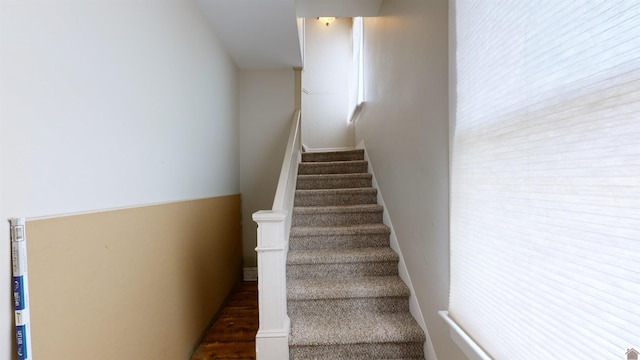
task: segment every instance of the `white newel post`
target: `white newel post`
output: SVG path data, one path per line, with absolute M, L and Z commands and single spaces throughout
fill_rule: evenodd
M 286 265 L 287 243 L 285 227 L 286 212 L 267 210 L 253 213 L 253 220 L 258 224 L 257 239 L 258 273 L 259 329 L 256 338 L 256 346 L 257 360 L 276 360 L 289 358 L 288 340 L 289 336 L 290 322 L 287 313 L 286 290 Z

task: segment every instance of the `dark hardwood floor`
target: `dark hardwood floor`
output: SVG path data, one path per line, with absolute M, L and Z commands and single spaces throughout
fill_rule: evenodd
M 231 295 L 230 300 L 213 324 L 190 360 L 236 359 L 256 359 L 255 338 L 258 328 L 257 282 L 241 282 Z

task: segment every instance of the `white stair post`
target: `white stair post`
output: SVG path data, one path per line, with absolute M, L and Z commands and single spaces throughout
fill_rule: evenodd
M 263 210 L 253 214 L 253 220 L 258 224 L 257 239 L 258 272 L 259 328 L 256 338 L 256 350 L 257 360 L 268 360 L 289 359 L 289 354 L 288 342 L 290 326 L 290 322 L 287 312 L 286 285 L 286 258 L 288 247 L 288 242 L 286 238 L 286 221 L 287 215 L 286 211 Z

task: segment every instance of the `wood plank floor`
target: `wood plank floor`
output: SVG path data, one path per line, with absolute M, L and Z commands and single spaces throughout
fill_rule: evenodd
M 190 360 L 236 359 L 256 359 L 255 338 L 258 328 L 257 282 L 241 282 L 231 295 L 230 300 L 213 324 Z

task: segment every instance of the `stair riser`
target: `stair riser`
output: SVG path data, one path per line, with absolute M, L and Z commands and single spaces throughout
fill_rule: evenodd
M 288 300 L 287 304 L 288 308 L 288 313 L 292 315 L 319 315 L 324 314 L 328 316 L 335 315 L 344 315 L 348 316 L 354 314 L 391 313 L 409 311 L 409 305 L 407 297 L 375 297 L 372 298 L 325 299 L 307 300 Z
M 371 178 L 342 179 L 330 178 L 323 178 L 321 179 L 298 179 L 297 184 L 297 189 L 301 190 L 324 189 L 354 188 L 364 188 L 372 186 L 372 182 Z
M 398 274 L 398 261 L 392 262 L 365 262 L 351 263 L 329 264 L 305 264 L 287 265 L 287 279 L 337 279 L 351 277 L 374 276 L 389 276 Z
M 298 175 L 330 174 L 343 174 L 362 173 L 366 173 L 368 169 L 368 166 L 366 162 L 361 162 L 355 163 L 345 162 L 343 163 L 300 163 L 298 171 Z
M 364 151 L 360 150 L 355 151 L 334 152 L 324 153 L 314 153 L 312 152 L 302 153 L 302 162 L 316 162 L 339 161 L 345 161 L 364 160 Z
M 290 346 L 290 360 L 330 359 L 343 359 L 358 360 L 381 359 L 424 359 L 423 343 L 413 342 L 408 343 L 392 343 L 358 344 L 325 345 L 307 346 Z
M 369 204 L 373 204 L 377 203 L 377 198 L 375 194 L 358 194 L 339 194 L 317 195 L 295 195 L 294 206 L 320 206 L 343 205 Z
M 290 250 L 315 250 L 338 249 L 360 248 L 371 247 L 389 247 L 389 234 L 376 234 L 374 235 L 333 235 L 300 237 L 291 237 L 289 244 Z
M 314 214 L 294 214 L 292 220 L 292 226 L 340 226 L 381 223 L 382 221 L 382 212 L 355 212 L 353 213 L 336 213 Z

